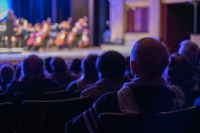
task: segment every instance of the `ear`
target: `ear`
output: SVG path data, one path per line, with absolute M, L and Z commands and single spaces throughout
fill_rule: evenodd
M 131 74 L 135 77 L 136 70 L 137 66 L 136 62 L 132 61 L 130 63 L 131 70 Z

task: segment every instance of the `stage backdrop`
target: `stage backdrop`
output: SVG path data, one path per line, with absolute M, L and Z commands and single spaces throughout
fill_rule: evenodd
M 34 24 L 37 23 L 41 23 L 42 21 L 47 19 L 47 17 L 52 17 L 52 12 L 55 13 L 53 12 L 57 13 L 54 15 L 56 16 L 54 21 L 59 23 L 60 22 L 64 20 L 67 20 L 68 17 L 70 17 L 71 8 L 71 0 L 55 0 L 55 2 L 53 5 L 52 2 L 54 0 L 12 0 L 12 8 L 15 12 L 15 15 L 18 17 L 22 17 L 26 19 L 30 22 Z

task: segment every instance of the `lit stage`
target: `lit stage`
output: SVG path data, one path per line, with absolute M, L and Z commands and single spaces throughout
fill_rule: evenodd
M 70 50 L 68 49 L 59 50 L 51 49 L 50 50 L 41 52 L 37 51 L 21 51 L 18 49 L 13 50 L 15 51 L 9 51 L 11 52 L 5 51 L 8 49 L 0 49 L 0 62 L 7 61 L 16 62 L 20 61 L 29 55 L 33 54 L 37 55 L 42 58 L 53 57 L 58 56 L 63 58 L 64 59 L 84 58 L 88 55 L 90 54 L 94 54 L 101 55 L 104 51 L 113 50 L 117 51 L 124 55 L 125 56 L 130 56 L 132 47 L 128 46 L 120 45 L 102 45 L 99 47 L 79 48 L 74 48 Z

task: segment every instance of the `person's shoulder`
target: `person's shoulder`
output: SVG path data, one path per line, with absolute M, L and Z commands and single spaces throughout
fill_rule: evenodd
M 75 80 L 71 82 L 68 86 L 66 90 L 67 90 L 67 91 L 76 86 L 77 86 L 77 81 Z
M 87 88 L 82 91 L 82 95 L 88 95 L 96 91 L 96 87 L 93 83 L 93 85 L 89 85 L 86 87 Z
M 94 102 L 94 104 L 96 108 L 99 112 L 120 112 L 120 109 L 118 101 L 118 95 L 117 91 L 115 92 L 113 92 L 107 93 L 103 95 L 98 99 Z
M 53 88 L 53 87 L 61 89 L 60 85 L 56 80 L 52 79 L 46 79 L 41 82 L 44 82 L 44 84 L 49 86 Z

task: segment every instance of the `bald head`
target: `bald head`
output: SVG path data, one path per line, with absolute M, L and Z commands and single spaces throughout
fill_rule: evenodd
M 178 53 L 186 57 L 190 61 L 192 65 L 197 65 L 198 61 L 199 53 L 199 47 L 193 42 L 189 40 L 185 40 L 180 43 L 180 47 Z
M 39 56 L 34 55 L 30 55 L 27 59 L 26 57 L 22 62 L 21 67 L 22 65 L 22 71 L 25 77 L 34 78 L 41 77 L 39 76 L 43 75 L 43 60 L 38 57 Z
M 143 38 L 138 41 L 137 41 L 133 47 L 131 55 L 131 65 L 132 73 L 137 77 L 160 77 L 167 66 L 168 64 L 168 53 L 164 45 L 160 42 L 152 38 Z

